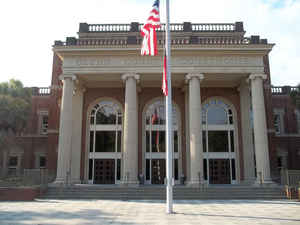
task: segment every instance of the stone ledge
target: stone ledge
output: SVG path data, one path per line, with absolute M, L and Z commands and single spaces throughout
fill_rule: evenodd
M 32 201 L 36 198 L 40 196 L 40 187 L 16 187 L 10 188 L 10 187 L 8 188 L 0 188 L 0 201 Z

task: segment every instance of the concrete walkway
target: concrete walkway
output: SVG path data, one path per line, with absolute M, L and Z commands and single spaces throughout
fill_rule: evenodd
M 170 215 L 165 213 L 165 205 L 164 201 L 127 201 L 95 200 L 91 201 L 87 200 L 39 200 L 32 202 L 0 202 L 0 224 L 10 224 L 14 225 L 29 224 L 38 224 L 42 225 L 49 224 L 149 224 L 210 224 L 208 225 L 217 224 L 223 225 L 230 224 L 240 224 L 244 225 L 253 224 L 295 224 L 300 225 L 300 202 L 290 201 L 286 200 L 280 201 L 238 200 L 224 200 L 204 201 L 200 200 L 190 201 L 175 201 L 174 208 L 175 213 Z

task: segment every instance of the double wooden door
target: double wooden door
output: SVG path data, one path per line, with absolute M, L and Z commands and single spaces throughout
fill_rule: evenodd
M 230 170 L 230 163 L 229 159 L 210 159 L 209 162 L 209 178 L 210 184 L 229 184 L 231 183 Z
M 113 159 L 95 159 L 94 172 L 94 184 L 115 184 L 115 160 Z

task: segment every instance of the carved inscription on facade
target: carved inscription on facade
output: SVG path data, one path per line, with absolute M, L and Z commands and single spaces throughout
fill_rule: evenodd
M 154 67 L 162 65 L 162 57 L 145 57 L 139 56 L 141 57 L 76 57 L 66 58 L 64 62 L 64 67 L 76 67 L 74 68 L 83 67 L 140 67 Z M 250 66 L 263 66 L 263 62 L 262 57 L 253 56 L 208 56 L 180 57 L 176 56 L 171 58 L 171 65 L 174 67 L 202 66 L 209 67 L 232 67 L 239 66 L 237 67 Z

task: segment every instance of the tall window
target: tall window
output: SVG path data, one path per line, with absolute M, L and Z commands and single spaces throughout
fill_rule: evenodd
M 298 134 L 300 134 L 300 110 L 299 109 L 295 111 L 296 115 L 297 125 Z
M 235 139 L 235 132 L 233 114 L 232 110 L 229 105 L 218 99 L 213 99 L 208 102 L 202 106 L 202 121 L 203 131 L 202 136 L 203 140 L 204 162 L 203 161 L 204 169 L 204 179 L 209 181 L 209 183 L 230 183 L 235 182 L 236 178 L 235 161 L 236 154 Z
M 46 157 L 44 156 L 39 156 L 39 168 L 46 168 Z
M 283 128 L 283 123 L 284 125 L 283 121 L 284 111 L 283 109 L 274 109 L 273 114 L 274 126 L 276 135 L 277 134 L 282 134 L 284 133 Z
M 275 114 L 273 115 L 274 123 L 275 133 L 278 134 L 282 133 L 281 132 L 281 127 L 280 125 L 281 121 L 280 116 L 279 114 Z
M 48 111 L 41 111 L 37 114 L 39 114 L 39 125 L 40 123 L 39 132 L 40 134 L 45 135 L 48 133 Z
M 9 175 L 16 175 L 17 173 L 18 166 L 19 162 L 17 161 L 19 161 L 19 157 L 14 155 L 13 156 L 9 156 L 8 169 L 10 170 L 8 171 Z
M 89 161 L 89 181 L 96 183 L 114 183 L 120 181 L 121 177 L 121 151 L 122 129 L 122 113 L 120 107 L 115 103 L 111 101 L 102 101 L 95 105 L 92 110 L 90 116 L 90 120 Z
M 166 128 L 165 105 L 163 100 L 157 100 L 147 108 L 146 113 L 145 121 L 146 125 L 145 127 L 146 149 L 146 182 L 154 184 L 163 184 L 166 173 L 165 168 L 165 155 L 166 150 L 165 146 L 166 142 Z M 173 166 L 174 176 L 175 180 L 178 180 L 179 174 L 179 167 L 178 163 L 179 155 L 179 145 L 178 122 L 178 114 L 176 108 L 177 107 L 173 107 L 173 128 L 174 132 L 173 135 L 173 139 L 174 147 L 173 145 L 174 159 Z

